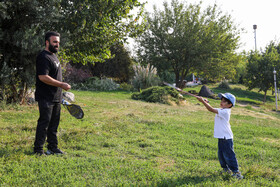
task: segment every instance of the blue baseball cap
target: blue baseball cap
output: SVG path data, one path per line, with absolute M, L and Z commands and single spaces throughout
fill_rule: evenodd
M 229 93 L 224 93 L 226 94 L 219 93 L 218 96 L 220 98 L 224 97 L 225 98 L 229 100 L 232 104 L 234 106 L 235 106 L 236 100 L 235 96 L 233 94 Z

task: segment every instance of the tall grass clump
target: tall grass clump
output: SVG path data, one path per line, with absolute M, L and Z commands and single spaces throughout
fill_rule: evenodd
M 100 79 L 96 77 L 90 77 L 92 78 L 88 78 L 84 83 L 76 84 L 72 85 L 73 89 L 79 90 L 96 91 L 110 91 L 117 90 L 119 88 L 119 84 L 118 84 L 111 79 L 107 78 L 102 78 Z
M 134 89 L 133 85 L 132 85 L 128 83 L 125 82 L 120 84 L 120 89 L 126 91 L 134 91 Z
M 160 82 L 160 79 L 157 74 L 157 70 L 152 64 L 152 67 L 149 63 L 146 67 L 138 65 L 133 66 L 133 67 L 135 74 L 135 75 L 132 81 L 132 84 L 136 90 L 140 91 L 141 89 L 145 89 L 153 86 L 157 86 Z
M 231 88 L 227 80 L 222 80 L 218 86 L 218 88 L 223 89 L 229 89 L 227 90 L 231 89 Z
M 2 100 L 1 102 L 0 100 L 0 112 L 2 110 L 6 110 L 7 106 L 6 100 Z

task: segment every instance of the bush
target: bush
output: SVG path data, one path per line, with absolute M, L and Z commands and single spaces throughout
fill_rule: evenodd
M 231 89 L 229 84 L 227 80 L 223 80 L 218 86 L 218 88 L 223 89 Z
M 152 86 L 156 86 L 160 83 L 160 79 L 157 75 L 157 69 L 149 64 L 148 64 L 146 68 L 143 66 L 138 65 L 133 67 L 135 74 L 134 79 L 133 77 L 132 83 L 135 89 L 139 91 L 142 89 L 145 89 Z
M 115 83 L 112 79 L 106 78 L 98 79 L 100 78 L 95 77 L 91 77 L 86 80 L 85 83 L 75 84 L 71 87 L 73 87 L 73 89 L 82 90 L 101 91 L 110 91 L 117 90 L 119 88 L 119 84 Z
M 182 96 L 175 90 L 173 88 L 167 87 L 154 86 L 144 90 L 140 93 L 135 93 L 131 95 L 132 99 L 145 101 L 148 102 L 159 103 L 166 104 L 170 104 L 174 103 L 179 104 L 184 100 Z
M 86 66 L 83 66 L 79 68 L 76 67 L 71 65 L 70 63 L 67 63 L 64 69 L 63 68 L 64 76 L 63 74 L 64 81 L 69 82 L 71 84 L 75 83 L 77 84 L 83 82 L 84 82 L 91 77 L 92 77 L 92 75 L 89 69 L 86 68 Z
M 129 84 L 124 82 L 125 83 L 121 83 L 120 85 L 120 89 L 126 91 L 133 91 L 134 89 L 133 85 Z

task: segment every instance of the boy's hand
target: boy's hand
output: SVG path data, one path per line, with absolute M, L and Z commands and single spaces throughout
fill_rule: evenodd
M 202 97 L 198 96 L 197 98 L 200 102 L 204 103 L 203 102 L 209 103 L 210 102 L 206 99 Z
M 203 98 L 203 97 L 198 96 L 197 99 L 204 104 L 204 105 L 207 109 L 209 111 L 217 114 L 218 112 L 218 110 L 213 108 L 210 104 L 209 106 L 209 101 L 208 100 Z
M 198 101 L 203 102 L 203 98 L 199 96 L 197 97 Z

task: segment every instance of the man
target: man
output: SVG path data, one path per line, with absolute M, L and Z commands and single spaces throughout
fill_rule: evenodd
M 45 36 L 45 49 L 37 56 L 36 63 L 36 84 L 35 99 L 38 103 L 40 116 L 38 120 L 34 145 L 34 153 L 39 155 L 48 154 L 63 154 L 63 152 L 57 147 L 58 143 L 57 136 L 57 131 L 60 119 L 61 104 L 62 96 L 62 89 L 67 90 L 71 89 L 70 85 L 62 81 L 62 74 L 60 62 L 55 54 L 58 51 L 60 43 L 60 34 L 56 32 L 47 32 Z M 46 154 L 43 149 L 46 138 L 48 143 Z

